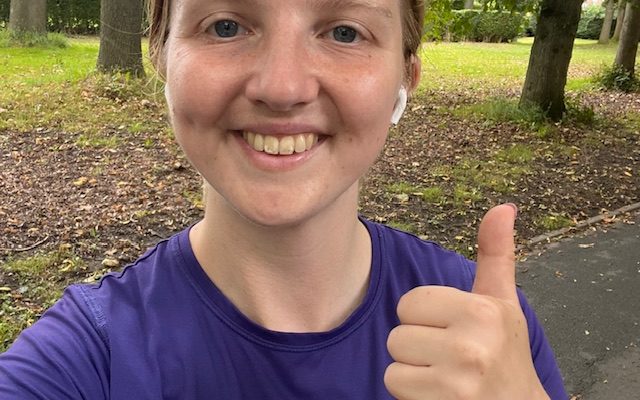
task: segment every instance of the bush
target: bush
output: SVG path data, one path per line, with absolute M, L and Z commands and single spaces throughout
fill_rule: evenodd
M 451 6 L 452 9 L 457 10 L 464 9 L 464 0 L 453 0 Z
M 63 32 L 73 34 L 95 34 L 99 32 L 100 12 L 100 0 L 48 0 L 47 5 L 48 23 L 47 30 L 51 32 Z M 10 15 L 10 0 L 0 0 L 0 27 L 7 27 Z
M 601 70 L 594 78 L 595 83 L 608 90 L 617 90 L 625 92 L 631 92 L 640 90 L 640 80 L 620 65 L 616 64 L 612 66 L 603 66 Z
M 99 33 L 100 19 L 100 0 L 48 0 L 47 4 L 48 20 L 48 31 L 64 32 L 75 34 L 95 34 Z
M 576 36 L 577 38 L 586 39 L 599 39 L 600 32 L 601 32 L 605 16 L 606 9 L 600 5 L 592 5 L 583 9 Z
M 523 17 L 520 13 L 498 12 L 491 12 L 487 13 L 482 13 L 477 23 L 475 34 L 475 41 L 481 40 L 487 42 L 509 42 L 517 38 L 522 32 L 524 21 Z
M 537 27 L 537 18 L 538 18 L 537 14 L 532 13 L 528 13 L 525 17 L 524 26 L 524 32 L 525 36 L 531 37 L 535 36 L 535 34 Z
M 524 23 L 524 16 L 519 13 L 514 13 L 498 11 L 492 11 L 484 12 L 476 10 L 462 10 L 454 12 L 454 18 L 448 29 L 446 37 L 452 41 L 466 40 L 498 43 L 511 41 L 518 37 L 523 31 Z
M 68 39 L 63 34 L 57 33 L 49 33 L 45 35 L 36 34 L 31 32 L 12 32 L 5 29 L 0 29 L 0 48 L 5 47 L 31 47 L 54 48 L 64 48 L 69 46 Z
M 566 103 L 566 108 L 565 119 L 573 122 L 580 125 L 592 127 L 596 124 L 596 114 L 594 108 L 591 106 L 582 104 L 574 100 L 568 99 L 564 102 Z

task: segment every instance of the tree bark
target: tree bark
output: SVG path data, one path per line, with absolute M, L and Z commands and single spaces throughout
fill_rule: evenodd
M 47 0 L 11 0 L 10 7 L 10 12 L 9 29 L 15 32 L 32 32 L 40 34 L 46 34 L 47 20 Z
M 640 0 L 629 0 L 625 14 L 625 19 L 621 34 L 620 42 L 616 53 L 615 64 L 621 66 L 632 75 L 635 73 L 635 64 L 638 47 L 638 43 L 640 40 Z
M 543 0 L 538 18 L 537 29 L 530 57 L 525 81 L 520 101 L 520 106 L 533 105 L 539 106 L 551 120 L 557 121 L 561 119 L 566 109 L 564 101 L 565 88 L 569 64 L 571 59 L 574 42 L 581 13 L 582 0 Z
M 619 41 L 623 25 L 625 14 L 626 7 L 627 5 L 626 0 L 619 0 L 618 9 L 616 20 L 616 25 L 613 37 L 611 38 L 615 41 Z
M 129 73 L 137 77 L 144 76 L 144 69 L 142 61 L 141 39 L 142 35 L 143 9 L 143 0 L 101 0 L 101 25 L 99 53 L 97 63 L 97 69 L 104 72 L 120 72 Z
M 598 43 L 603 44 L 608 44 L 610 39 L 614 12 L 614 4 L 615 0 L 608 0 L 606 3 L 606 10 L 605 17 L 599 38 Z
M 464 7 L 466 9 L 473 9 L 474 7 L 474 0 L 465 0 Z

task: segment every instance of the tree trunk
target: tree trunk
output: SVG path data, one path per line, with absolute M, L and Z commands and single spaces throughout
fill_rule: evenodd
M 10 7 L 10 12 L 9 29 L 15 32 L 32 32 L 40 34 L 46 34 L 47 18 L 47 0 L 11 0 Z
M 130 73 L 137 77 L 144 76 L 141 45 L 143 14 L 143 0 L 101 0 L 101 21 L 100 44 L 97 64 L 97 69 L 104 72 L 119 72 Z
M 598 43 L 603 44 L 608 44 L 611 34 L 611 30 L 614 12 L 614 0 L 608 0 L 606 3 L 606 12 L 605 17 L 601 31 Z
M 520 101 L 520 106 L 536 105 L 546 112 L 550 119 L 557 121 L 561 119 L 566 109 L 564 101 L 565 88 L 569 64 L 571 59 L 574 42 L 581 13 L 582 0 L 543 0 L 538 18 L 537 29 L 530 57 L 525 81 Z
M 466 9 L 473 9 L 474 7 L 474 0 L 465 0 L 464 7 Z
M 621 66 L 633 76 L 638 47 L 638 43 L 640 40 L 640 0 L 629 0 L 625 14 L 625 18 L 620 40 L 615 60 L 615 64 Z
M 619 0 L 618 9 L 616 20 L 616 25 L 613 37 L 611 38 L 615 41 L 618 41 L 620 39 L 620 35 L 622 30 L 625 14 L 625 10 L 627 5 L 626 0 Z

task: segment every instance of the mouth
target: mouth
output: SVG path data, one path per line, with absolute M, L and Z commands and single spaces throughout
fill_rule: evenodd
M 318 135 L 313 133 L 303 133 L 291 135 L 265 135 L 248 131 L 243 131 L 242 136 L 245 142 L 256 151 L 266 153 L 272 155 L 291 155 L 295 153 L 302 153 L 310 150 L 318 143 L 320 139 Z

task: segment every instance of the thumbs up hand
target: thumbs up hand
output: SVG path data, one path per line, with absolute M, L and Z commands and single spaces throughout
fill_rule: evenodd
M 387 341 L 388 350 L 395 361 L 387 368 L 384 379 L 388 391 L 399 400 L 466 399 L 480 400 L 549 399 L 536 374 L 530 351 L 527 324 L 518 300 L 515 283 L 515 248 L 513 232 L 516 213 L 515 206 L 503 205 L 492 208 L 484 217 L 479 227 L 477 272 L 471 293 L 448 287 L 426 286 L 415 288 L 401 298 L 397 311 L 401 324 L 392 330 Z

